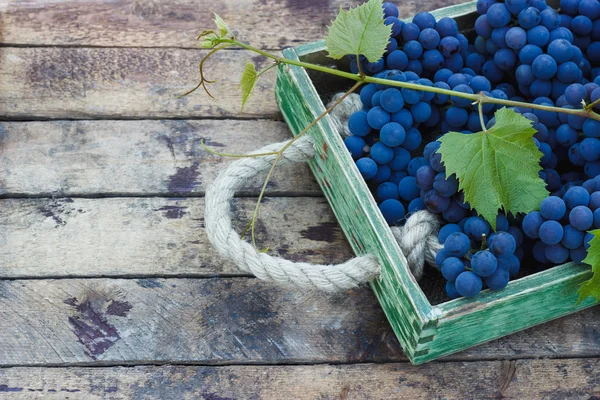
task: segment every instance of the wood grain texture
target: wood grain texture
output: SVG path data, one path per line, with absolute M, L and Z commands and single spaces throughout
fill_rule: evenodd
M 72 279 L 50 280 L 0 280 L 0 366 L 141 364 L 164 363 L 233 364 L 389 362 L 406 360 L 393 332 L 372 292 L 367 287 L 335 295 L 279 288 L 254 279 L 242 278 L 212 279 Z M 445 358 L 449 360 L 505 359 L 551 357 L 600 357 L 600 308 L 596 307 Z
M 38 122 L 0 122 L 0 195 L 22 196 L 37 195 L 59 196 L 156 195 L 203 195 L 206 188 L 232 159 L 213 155 L 201 146 L 201 141 L 216 151 L 243 154 L 266 145 L 292 138 L 285 123 L 263 120 L 145 120 L 141 121 L 60 121 Z M 322 195 L 308 167 L 304 164 L 278 167 L 267 189 L 268 195 L 295 194 Z M 258 195 L 264 180 L 263 176 L 250 181 L 241 193 Z
M 238 87 L 244 64 L 253 56 L 245 51 L 225 51 L 217 53 L 206 64 L 206 78 L 218 80 L 211 88 L 217 100 L 212 100 L 203 91 L 181 98 L 177 97 L 194 87 L 199 79 L 198 64 L 207 51 L 199 50 L 148 48 L 21 48 L 5 47 L 0 49 L 0 107 L 3 119 L 89 119 L 100 118 L 117 119 L 206 117 L 267 118 L 280 118 L 273 94 L 275 78 L 275 72 L 263 75 L 255 88 L 252 99 L 241 114 L 241 93 Z M 258 69 L 271 65 L 262 57 L 254 57 Z
M 240 274 L 240 270 L 231 264 L 220 259 L 212 248 L 203 229 L 204 213 L 204 198 L 120 198 L 102 199 L 60 198 L 56 199 L 7 199 L 0 202 L 0 278 L 75 276 L 212 276 L 216 274 Z M 271 254 L 283 256 L 293 260 L 321 263 L 338 263 L 354 257 L 325 199 L 300 197 L 296 198 L 267 198 L 261 207 L 261 214 L 257 228 L 258 243 L 271 249 Z M 252 213 L 256 198 L 234 199 L 232 210 L 238 233 L 243 230 Z
M 220 400 L 247 399 L 276 400 L 284 399 L 295 400 L 329 399 L 333 400 L 408 399 L 414 400 L 439 398 L 448 399 L 556 399 L 585 400 L 600 395 L 600 361 L 596 359 L 566 359 L 562 360 L 525 360 L 511 361 L 434 363 L 416 367 L 401 363 L 389 364 L 294 366 L 230 366 L 218 367 L 196 366 L 158 366 L 95 368 L 13 368 L 0 370 L 0 398 L 4 396 L 19 400 L 30 399 L 59 399 L 67 396 L 71 399 L 187 399 Z
M 14 45 L 47 45 L 123 47 L 196 47 L 195 39 L 200 31 L 214 28 L 211 12 L 216 11 L 228 24 L 236 36 L 261 48 L 275 49 L 321 39 L 326 34 L 326 28 L 341 6 L 345 8 L 357 5 L 361 1 L 335 0 L 322 1 L 318 0 L 224 0 L 214 3 L 207 1 L 179 0 L 168 1 L 146 0 L 119 0 L 108 2 L 93 0 L 78 0 L 56 1 L 32 0 L 25 3 L 14 0 L 1 0 L 0 7 L 3 22 L 0 26 L 0 38 L 3 43 Z M 423 2 L 399 2 L 401 17 L 408 17 L 418 11 L 431 10 L 461 1 L 430 0 Z

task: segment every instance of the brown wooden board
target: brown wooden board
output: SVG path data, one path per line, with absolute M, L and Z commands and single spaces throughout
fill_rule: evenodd
M 208 50 L 145 48 L 25 48 L 5 47 L 0 49 L 1 78 L 0 83 L 0 116 L 5 119 L 29 120 L 34 119 L 84 119 L 195 118 L 217 117 L 252 118 L 280 118 L 274 98 L 275 71 L 263 75 L 254 90 L 252 99 L 241 114 L 241 100 L 239 82 L 244 64 L 249 60 L 255 61 L 258 70 L 271 64 L 264 58 L 237 50 L 219 52 L 206 63 L 206 78 L 218 80 L 211 88 L 217 100 L 212 100 L 201 90 L 190 96 L 180 98 L 176 97 L 193 88 L 199 80 L 198 64 Z
M 160 366 L 93 368 L 14 368 L 0 370 L 0 398 L 4 396 L 14 399 L 61 399 L 67 396 L 71 399 L 196 399 L 213 400 L 252 399 L 276 400 L 285 399 L 359 400 L 380 399 L 498 399 L 589 399 L 600 395 L 600 361 L 596 359 L 567 359 L 563 360 L 536 360 L 436 363 L 415 367 L 403 363 L 389 364 L 294 366 L 230 366 L 218 367 L 196 366 Z
M 41 0 L 33 0 L 26 3 L 12 0 L 2 0 L 0 4 L 2 23 L 0 27 L 0 40 L 9 45 L 55 46 L 152 47 L 196 47 L 195 37 L 203 30 L 214 28 L 212 11 L 217 12 L 228 24 L 236 36 L 261 48 L 277 49 L 323 38 L 330 23 L 341 6 L 347 8 L 361 3 L 362 1 L 333 0 L 329 1 L 291 0 L 284 1 L 264 0 L 222 0 L 217 2 L 188 0 L 152 1 L 119 0 L 108 2 L 89 0 L 69 0 L 51 3 Z M 432 10 L 458 1 L 433 0 L 422 3 L 402 1 L 398 4 L 402 18 L 419 11 Z
M 212 276 L 216 274 L 240 274 L 240 270 L 218 257 L 209 242 L 203 227 L 204 198 L 110 198 L 102 199 L 58 198 L 54 199 L 0 199 L 0 278 L 50 278 L 59 276 L 84 277 L 113 276 Z M 266 198 L 261 208 L 257 232 L 258 244 L 272 249 L 272 253 L 294 260 L 318 263 L 339 263 L 351 258 L 353 254 L 324 198 Z M 251 217 L 256 202 L 255 198 L 235 199 L 231 206 L 237 231 L 242 231 Z
M 36 366 L 85 364 L 94 365 L 122 365 L 164 363 L 237 364 L 382 362 L 406 360 L 377 301 L 368 288 L 358 289 L 334 295 L 311 291 L 289 290 L 247 278 L 181 279 L 71 279 L 49 280 L 0 280 L 0 366 Z M 595 308 L 450 356 L 445 360 L 461 360 L 545 357 L 600 357 L 600 308 Z
M 168 120 L 114 121 L 97 121 L 0 122 L 0 195 L 21 196 L 41 196 L 176 195 L 183 196 L 204 194 L 206 188 L 232 159 L 211 154 L 201 145 L 201 141 L 216 151 L 243 154 L 269 144 L 292 138 L 285 123 L 263 120 Z M 267 189 L 267 195 L 322 195 L 308 167 L 302 164 L 278 168 Z M 258 195 L 265 175 L 251 181 L 240 193 Z

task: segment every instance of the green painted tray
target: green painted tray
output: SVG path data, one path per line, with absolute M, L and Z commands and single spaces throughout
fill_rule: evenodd
M 433 305 L 410 272 L 407 263 L 366 184 L 330 120 L 327 116 L 309 131 L 314 139 L 317 155 L 309 164 L 332 208 L 346 236 L 357 255 L 373 254 L 378 257 L 381 267 L 381 275 L 371 286 L 404 350 L 413 364 L 420 364 L 592 306 L 597 303 L 589 298 L 576 306 L 578 285 L 591 277 L 590 268 L 570 263 L 512 281 L 504 290 L 495 292 L 486 290 L 472 299 L 459 299 Z M 303 68 L 281 65 L 279 69 L 276 91 L 277 102 L 294 136 L 325 110 L 324 103 L 333 93 L 349 88 L 349 81 L 318 73 L 308 73 Z M 325 42 L 321 41 L 284 50 L 283 55 L 288 58 L 348 69 L 344 59 L 339 64 L 325 56 Z M 437 17 L 447 16 L 455 18 L 463 30 L 473 26 L 476 15 L 475 1 L 444 8 L 432 12 Z

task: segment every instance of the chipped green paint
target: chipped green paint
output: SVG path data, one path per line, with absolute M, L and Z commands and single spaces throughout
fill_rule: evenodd
M 411 362 L 419 364 L 525 329 L 597 304 L 591 298 L 576 306 L 578 286 L 592 275 L 588 268 L 572 264 L 567 264 L 511 282 L 506 289 L 498 292 L 485 291 L 473 299 L 459 299 L 432 306 L 409 271 L 406 260 L 402 254 L 365 183 L 346 149 L 342 140 L 326 116 L 308 132 L 314 138 L 317 156 L 309 163 L 343 230 L 356 254 L 376 254 L 382 267 L 380 278 L 371 285 L 394 331 Z M 292 66 L 280 65 L 278 72 L 276 95 L 278 104 L 294 136 L 325 110 L 315 85 L 304 69 Z M 325 56 L 324 40 L 284 50 L 284 56 L 292 59 L 322 63 L 332 63 Z M 455 18 L 461 27 L 467 27 L 475 21 L 475 2 L 470 2 L 433 11 L 437 18 L 448 16 Z M 328 83 L 336 81 L 328 77 Z

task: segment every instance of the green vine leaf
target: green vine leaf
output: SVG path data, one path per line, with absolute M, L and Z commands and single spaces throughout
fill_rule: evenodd
M 240 83 L 240 87 L 242 92 L 242 111 L 244 106 L 249 98 L 253 90 L 258 79 L 258 75 L 254 65 L 252 62 L 247 62 L 244 69 Z
M 371 62 L 376 62 L 383 56 L 391 34 L 391 26 L 384 24 L 382 2 L 382 0 L 369 0 L 368 2 L 355 8 L 345 11 L 340 8 L 340 12 L 332 23 L 325 38 L 328 56 L 334 59 L 339 59 L 347 55 L 363 55 Z
M 583 262 L 592 266 L 593 275 L 588 281 L 583 282 L 578 292 L 580 296 L 577 303 L 578 304 L 588 297 L 592 297 L 596 300 L 600 300 L 600 229 L 590 231 L 594 236 L 590 242 L 590 247 L 588 250 L 587 255 Z
M 228 26 L 218 14 L 214 13 L 214 20 L 218 28 L 220 38 L 224 38 L 228 36 L 233 36 Z
M 450 132 L 439 139 L 441 146 L 439 150 L 448 176 L 455 173 L 459 181 L 459 189 L 464 191 L 465 199 L 494 229 L 499 208 L 514 215 L 520 212 L 527 213 L 538 209 L 542 200 L 548 196 L 544 181 L 537 175 L 541 169 L 539 162 L 542 154 L 537 148 L 532 138 L 536 131 L 532 127 L 529 120 L 510 109 L 502 108 L 495 113 L 496 123 L 492 128 L 484 132 L 469 134 Z

